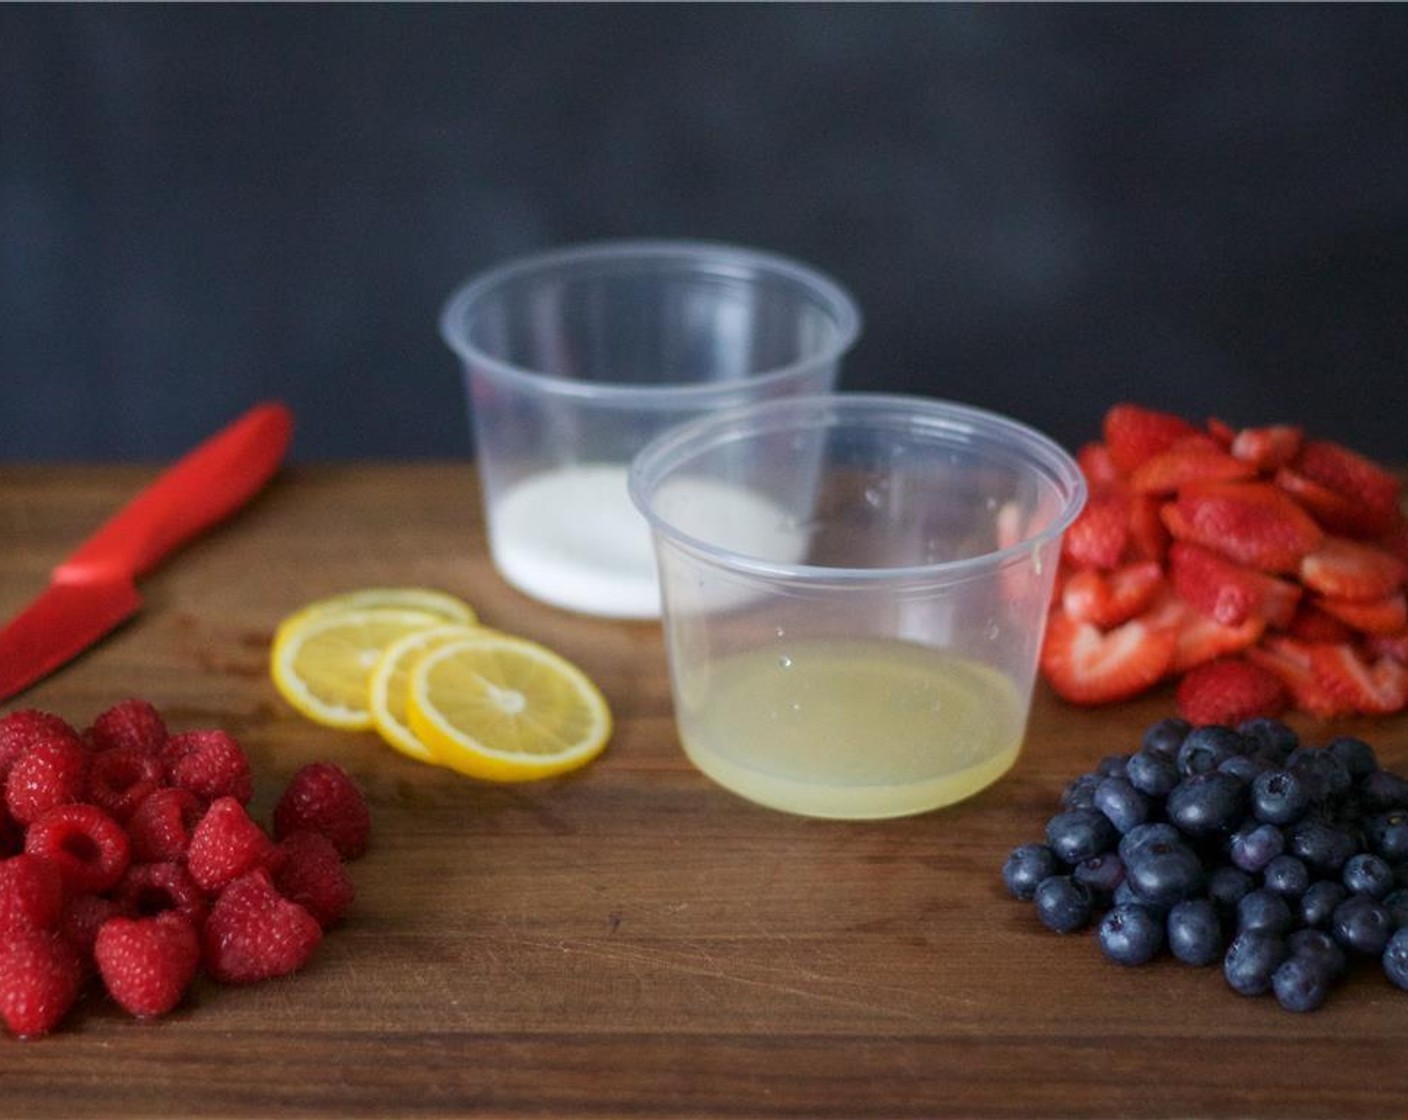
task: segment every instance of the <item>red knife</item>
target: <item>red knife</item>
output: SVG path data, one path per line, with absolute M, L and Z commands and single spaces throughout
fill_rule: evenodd
M 7 700 L 78 655 L 136 612 L 141 602 L 135 583 L 173 551 L 244 506 L 279 469 L 292 435 L 292 413 L 280 402 L 267 402 L 253 408 L 169 467 L 54 570 L 48 588 L 0 631 L 0 702 Z

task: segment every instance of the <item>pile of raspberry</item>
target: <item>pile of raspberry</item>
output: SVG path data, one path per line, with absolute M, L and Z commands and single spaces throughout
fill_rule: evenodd
M 147 1019 L 175 1009 L 202 971 L 219 983 L 244 984 L 290 974 L 308 963 L 326 931 L 344 919 L 355 893 L 343 863 L 365 852 L 371 824 L 365 797 L 348 775 L 333 763 L 316 762 L 296 771 L 276 804 L 268 831 L 246 811 L 254 787 L 248 758 L 234 737 L 219 729 L 170 733 L 160 713 L 145 700 L 128 699 L 104 711 L 81 733 L 58 715 L 30 708 L 0 716 L 0 1015 L 20 1038 L 44 1035 L 59 1025 L 92 981 L 130 1014 Z

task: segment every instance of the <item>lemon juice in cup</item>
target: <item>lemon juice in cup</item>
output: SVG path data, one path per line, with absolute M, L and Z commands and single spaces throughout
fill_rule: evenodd
M 1007 772 L 1021 749 L 1062 534 L 1084 502 L 1085 485 L 1073 459 L 1046 437 L 996 414 L 920 398 L 884 395 L 826 394 L 759 405 L 696 421 L 659 436 L 632 465 L 631 493 L 654 531 L 663 591 L 665 633 L 680 740 L 691 761 L 721 785 L 762 804 L 806 815 L 845 818 L 891 817 L 938 808 L 974 794 Z M 725 541 L 674 492 L 705 480 L 728 480 L 777 509 L 794 533 L 786 548 L 764 533 L 735 532 Z

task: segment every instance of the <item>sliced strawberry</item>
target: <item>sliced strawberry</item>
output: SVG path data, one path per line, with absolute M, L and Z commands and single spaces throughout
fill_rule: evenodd
M 1097 492 L 1123 485 L 1125 480 L 1123 474 L 1115 464 L 1108 448 L 1104 443 L 1092 442 L 1083 446 L 1077 451 L 1076 460 L 1092 492 Z
M 1276 675 L 1288 689 L 1293 707 L 1321 719 L 1331 719 L 1353 714 L 1357 709 L 1334 691 L 1326 688 L 1312 668 L 1312 651 L 1323 648 L 1335 648 L 1326 644 L 1303 642 L 1283 635 L 1268 638 L 1247 650 L 1245 656 L 1252 662 Z
M 1222 624 L 1204 614 L 1176 595 L 1170 594 L 1143 615 L 1148 625 L 1171 629 L 1175 636 L 1175 646 L 1171 672 L 1176 675 L 1214 659 L 1247 650 L 1262 638 L 1267 625 L 1261 617 L 1251 616 L 1236 626 Z
M 1145 610 L 1163 586 L 1162 568 L 1155 560 L 1124 565 L 1107 573 L 1091 569 L 1081 569 L 1071 573 L 1063 585 L 1061 599 L 1062 608 L 1071 618 L 1107 629 L 1127 621 Z
M 1230 450 L 1237 433 L 1236 428 L 1216 417 L 1209 417 L 1205 425 L 1208 433 L 1223 450 Z
M 1207 436 L 1198 435 L 1178 440 L 1173 446 L 1146 459 L 1129 477 L 1134 491 L 1142 493 L 1171 494 L 1192 482 L 1212 480 L 1230 480 L 1251 478 L 1257 471 L 1254 466 L 1233 456 L 1219 447 Z
M 1376 543 L 1384 550 L 1397 558 L 1408 567 L 1408 517 L 1400 513 L 1394 520 L 1393 524 L 1387 532 L 1380 536 Z
M 1408 600 L 1401 591 L 1377 600 L 1353 600 L 1322 597 L 1317 600 L 1317 605 L 1323 612 L 1360 633 L 1376 635 L 1393 635 L 1403 630 L 1408 624 Z
M 1288 690 L 1277 675 L 1241 657 L 1226 657 L 1211 661 L 1194 668 L 1183 677 L 1175 692 L 1176 710 L 1182 718 L 1195 725 L 1217 724 L 1231 726 L 1256 717 L 1275 718 L 1284 712 L 1290 700 Z
M 1062 556 L 1078 569 L 1088 567 L 1106 570 L 1119 566 L 1129 540 L 1128 500 L 1122 495 L 1114 492 L 1090 498 L 1084 508 L 1065 533 L 1062 544 Z
M 1288 636 L 1307 642 L 1351 642 L 1355 636 L 1354 631 L 1342 621 L 1327 614 L 1308 599 L 1303 599 L 1291 621 L 1285 629 Z
M 1295 584 L 1230 560 L 1208 548 L 1179 540 L 1170 547 L 1169 567 L 1172 586 L 1179 596 L 1216 622 L 1235 627 L 1255 616 L 1276 628 L 1285 628 L 1294 616 L 1301 594 L 1301 588 Z
M 1050 616 L 1041 656 L 1041 668 L 1054 690 L 1071 704 L 1094 705 L 1121 701 L 1142 693 L 1162 679 L 1171 664 L 1176 640 L 1173 630 L 1151 627 L 1138 617 L 1109 631 L 1071 618 L 1058 610 Z
M 1295 572 L 1302 557 L 1320 544 L 1324 534 L 1308 514 L 1283 492 L 1266 482 L 1237 481 L 1197 483 L 1184 488 L 1173 502 L 1166 503 L 1160 512 L 1174 538 L 1204 545 L 1240 563 L 1269 572 Z
M 1251 427 L 1241 429 L 1231 443 L 1230 452 L 1233 456 L 1252 465 L 1257 471 L 1271 473 L 1290 462 L 1299 451 L 1303 438 L 1302 428 L 1289 425 L 1271 425 L 1263 427 Z
M 1178 439 L 1196 433 L 1194 426 L 1181 417 L 1128 403 L 1121 403 L 1110 408 L 1104 418 L 1103 433 L 1112 461 L 1123 474 L 1131 474 L 1139 465 L 1152 456 L 1167 449 Z
M 1326 596 L 1351 600 L 1377 600 L 1390 595 L 1399 588 L 1408 572 L 1408 568 L 1394 556 L 1374 545 L 1341 537 L 1326 536 L 1318 547 L 1304 556 L 1299 565 L 1299 578 L 1308 587 Z
M 1164 561 L 1169 547 L 1170 535 L 1161 517 L 1162 499 L 1153 495 L 1134 494 L 1129 497 L 1129 553 L 1136 560 Z
M 1374 536 L 1389 530 L 1399 509 L 1401 483 L 1391 472 L 1363 455 L 1328 440 L 1306 440 L 1291 465 L 1296 473 L 1353 502 L 1355 530 L 1351 535 Z M 1349 527 L 1339 527 L 1337 531 L 1352 532 Z
M 1352 498 L 1335 491 L 1289 467 L 1282 467 L 1274 473 L 1274 483 L 1295 499 L 1327 531 L 1360 538 L 1365 535 L 1362 512 L 1357 502 Z
M 1380 657 L 1388 657 L 1408 666 L 1408 626 L 1396 634 L 1372 635 L 1365 637 L 1364 644 L 1366 650 Z
M 1322 688 L 1351 711 L 1367 715 L 1384 715 L 1399 712 L 1408 702 L 1408 668 L 1393 658 L 1382 657 L 1371 663 L 1364 659 L 1348 644 L 1316 644 L 1309 649 L 1311 671 Z

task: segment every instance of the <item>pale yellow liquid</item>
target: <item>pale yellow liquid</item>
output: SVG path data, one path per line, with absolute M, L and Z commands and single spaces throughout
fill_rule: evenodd
M 730 658 L 712 667 L 695 704 L 680 705 L 680 727 L 685 751 L 700 770 L 728 789 L 763 805 L 804 815 L 853 819 L 901 816 L 941 807 L 971 796 L 1003 775 L 1017 759 L 1025 726 L 1025 706 L 1011 680 L 990 668 L 904 641 L 839 640 L 787 644 Z

